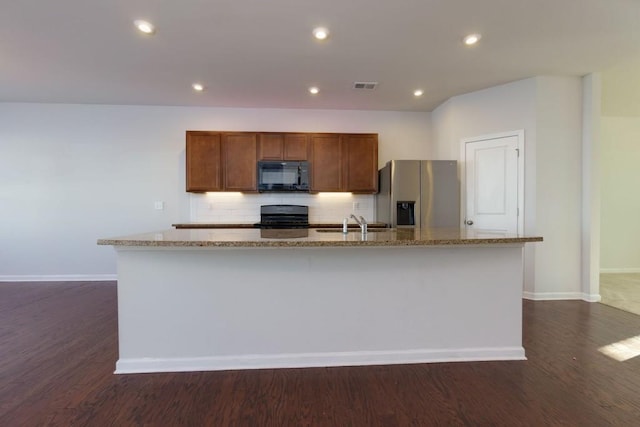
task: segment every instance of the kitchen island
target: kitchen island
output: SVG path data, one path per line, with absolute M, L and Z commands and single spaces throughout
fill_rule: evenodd
M 181 229 L 99 240 L 100 245 L 113 245 L 117 252 L 118 274 L 119 357 L 115 373 L 186 371 L 490 360 L 524 360 L 522 341 L 522 314 L 523 248 L 525 243 L 542 241 L 541 237 L 528 237 L 455 229 L 391 229 L 371 231 L 364 236 L 357 229 L 345 234 L 336 229 L 301 229 L 269 230 L 242 228 L 234 229 Z

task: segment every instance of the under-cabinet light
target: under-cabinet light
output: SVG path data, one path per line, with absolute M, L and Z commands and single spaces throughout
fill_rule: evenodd
M 205 194 L 209 197 L 242 197 L 244 193 L 240 192 L 232 192 L 221 191 L 217 192 L 206 192 Z
M 337 197 L 335 198 L 342 197 L 349 197 L 353 195 L 351 192 L 320 192 L 316 194 L 320 197 L 328 197 L 326 198 L 333 197 Z

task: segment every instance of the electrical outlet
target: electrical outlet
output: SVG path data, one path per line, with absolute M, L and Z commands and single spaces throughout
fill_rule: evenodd
M 154 208 L 157 210 L 163 210 L 164 208 L 164 202 L 160 201 L 156 201 L 155 203 L 154 201 Z
M 353 210 L 357 210 L 360 209 L 360 203 L 358 202 L 353 202 L 352 206 L 353 208 Z

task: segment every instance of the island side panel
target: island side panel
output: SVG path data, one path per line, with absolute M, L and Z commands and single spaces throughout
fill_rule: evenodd
M 523 359 L 522 336 L 522 243 L 491 246 L 328 248 L 118 248 L 119 360 L 116 367 L 118 373 L 377 364 L 447 361 Z

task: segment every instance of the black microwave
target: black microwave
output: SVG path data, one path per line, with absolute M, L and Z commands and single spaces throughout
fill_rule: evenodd
M 259 161 L 257 167 L 257 183 L 258 191 L 263 192 L 309 192 L 309 167 L 307 161 Z

